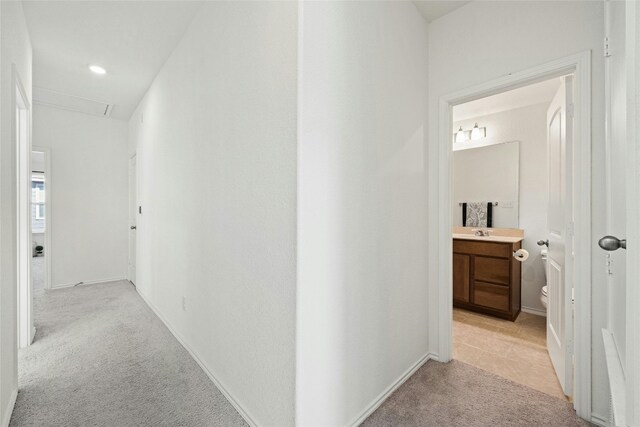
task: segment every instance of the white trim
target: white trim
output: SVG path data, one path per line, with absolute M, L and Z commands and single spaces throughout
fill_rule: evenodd
M 135 153 L 129 158 L 128 165 L 128 190 L 127 195 L 128 201 L 127 205 L 128 209 L 127 216 L 128 227 L 135 226 L 137 230 L 132 230 L 129 228 L 127 232 L 128 238 L 127 247 L 128 245 L 127 276 L 128 280 L 135 286 L 135 282 L 136 278 L 132 276 L 131 262 L 132 258 L 132 253 L 137 263 L 137 234 L 138 198 L 137 152 Z M 131 193 L 132 189 L 131 180 L 132 172 L 131 174 L 132 165 L 135 165 L 135 201 L 134 206 L 130 206 L 131 200 Z M 132 241 L 132 234 L 136 234 L 136 241 L 132 249 L 131 239 Z M 133 213 L 133 218 L 128 217 Z
M 17 396 L 18 392 L 16 388 L 12 393 L 7 406 L 5 409 L 4 413 L 4 417 L 2 421 L 2 427 L 8 427 L 11 419 L 12 414 L 17 398 Z
M 479 85 L 444 96 L 439 100 L 439 108 L 437 144 L 429 144 L 430 158 L 438 158 L 437 171 L 437 218 L 430 217 L 432 235 L 437 241 L 437 250 L 442 257 L 429 265 L 437 270 L 431 280 L 437 280 L 429 286 L 437 291 L 437 298 L 430 298 L 430 310 L 438 314 L 438 327 L 437 352 L 445 362 L 452 359 L 452 278 L 451 195 L 452 154 L 451 141 L 452 106 L 573 72 L 576 91 L 574 99 L 575 111 L 574 125 L 576 130 L 574 138 L 574 211 L 582 213 L 575 218 L 575 246 L 574 283 L 579 283 L 575 293 L 575 378 L 574 407 L 579 416 L 586 419 L 591 418 L 591 121 L 591 51 L 586 51 L 522 71 L 513 73 Z
M 52 289 L 52 279 L 51 275 L 52 265 L 51 261 L 52 257 L 52 203 L 52 184 L 51 161 L 51 149 L 47 147 L 33 146 L 31 151 L 43 152 L 45 157 L 44 175 L 45 177 L 45 233 L 39 233 L 44 234 L 45 242 L 45 259 L 46 279 L 44 289 Z
M 201 360 L 197 353 L 193 350 L 160 312 L 144 295 L 135 285 L 134 288 L 141 298 L 152 311 L 163 323 L 172 334 L 191 356 L 225 397 L 229 401 L 248 424 L 253 427 L 257 427 L 258 423 L 254 419 L 238 402 L 223 384 L 214 375 Z
M 622 362 L 612 333 L 608 330 L 602 329 L 603 340 L 610 387 L 612 418 L 615 422 L 615 426 L 626 426 L 626 388 L 624 371 Z
M 527 313 L 543 317 L 546 317 L 547 315 L 546 309 L 540 309 L 522 306 L 520 311 Z
M 605 417 L 598 414 L 592 413 L 590 422 L 593 424 L 603 427 L 608 427 L 610 424 L 609 420 Z
M 31 272 L 32 242 L 31 227 L 31 163 L 32 113 L 30 101 L 15 64 L 12 64 L 12 142 L 15 154 L 16 176 L 15 188 L 16 194 L 16 244 L 17 254 L 16 258 L 17 284 L 17 330 L 18 348 L 28 347 L 33 342 L 33 302 Z M 24 133 L 20 128 L 23 123 L 20 119 L 24 113 Z M 17 128 L 16 124 L 19 120 L 20 122 Z M 19 115 L 15 114 L 19 110 Z
M 436 356 L 431 353 L 428 353 L 423 356 L 412 366 L 406 371 L 395 381 L 389 386 L 379 395 L 357 416 L 355 420 L 346 425 L 356 427 L 362 423 L 386 401 L 391 395 L 415 373 L 419 369 L 429 360 L 436 360 Z
M 626 40 L 627 92 L 627 136 L 628 174 L 627 187 L 630 193 L 627 197 L 627 239 L 629 243 L 627 251 L 626 304 L 626 347 L 625 352 L 626 396 L 627 420 L 629 425 L 640 426 L 640 287 L 638 283 L 640 279 L 640 252 L 638 244 L 640 240 L 640 228 L 637 223 L 637 219 L 640 214 L 640 187 L 637 183 L 640 172 L 640 121 L 638 117 L 640 110 L 640 7 L 637 1 L 626 1 Z
M 55 290 L 69 288 L 77 286 L 83 286 L 99 284 L 112 282 L 125 281 L 129 280 L 125 277 L 118 277 L 114 278 L 111 278 L 94 280 L 90 281 L 83 281 L 74 283 L 58 285 L 52 287 L 51 290 Z

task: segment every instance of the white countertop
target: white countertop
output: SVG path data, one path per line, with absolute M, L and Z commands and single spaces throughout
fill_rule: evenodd
M 522 241 L 524 237 L 502 236 L 498 236 L 494 235 L 488 236 L 478 236 L 470 234 L 461 234 L 453 233 L 453 239 L 467 240 L 480 241 L 494 242 L 507 243 L 516 243 Z

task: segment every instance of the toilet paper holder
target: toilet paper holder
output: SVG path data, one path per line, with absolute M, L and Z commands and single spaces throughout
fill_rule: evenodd
M 528 259 L 529 255 L 528 251 L 524 249 L 518 249 L 512 253 L 512 256 L 518 261 L 523 262 Z

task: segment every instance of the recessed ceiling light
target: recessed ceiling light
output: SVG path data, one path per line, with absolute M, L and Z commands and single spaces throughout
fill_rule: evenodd
M 97 65 L 90 65 L 89 68 L 93 73 L 97 74 L 102 75 L 106 74 L 106 70 L 104 68 Z

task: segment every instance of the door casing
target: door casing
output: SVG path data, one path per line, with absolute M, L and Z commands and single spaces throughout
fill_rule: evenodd
M 16 156 L 16 199 L 17 205 L 16 218 L 17 276 L 17 322 L 18 348 L 24 348 L 31 344 L 35 336 L 35 331 L 32 312 L 33 304 L 33 296 L 31 278 L 31 158 L 31 106 L 24 86 L 14 64 L 12 68 L 13 82 L 13 109 L 12 132 Z
M 574 210 L 582 214 L 575 216 L 573 227 L 575 261 L 573 267 L 573 281 L 581 284 L 575 290 L 574 377 L 574 407 L 578 416 L 591 420 L 591 247 L 591 51 L 584 52 L 566 57 L 496 79 L 441 97 L 439 102 L 438 123 L 438 141 L 437 152 L 432 148 L 429 153 L 438 157 L 437 185 L 431 187 L 438 189 L 438 207 L 436 217 L 430 216 L 429 223 L 430 238 L 435 237 L 438 253 L 429 255 L 430 281 L 430 289 L 437 289 L 437 295 L 429 300 L 429 306 L 432 313 L 437 313 L 437 360 L 444 362 L 452 360 L 452 241 L 451 237 L 452 163 L 451 136 L 453 106 L 563 75 L 573 74 L 575 91 L 574 104 L 574 164 L 572 180 L 574 184 Z

